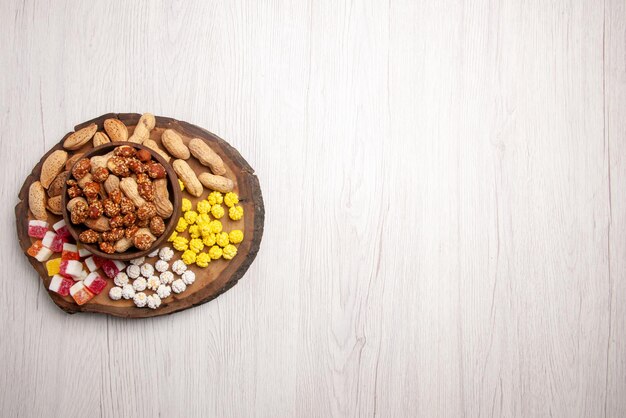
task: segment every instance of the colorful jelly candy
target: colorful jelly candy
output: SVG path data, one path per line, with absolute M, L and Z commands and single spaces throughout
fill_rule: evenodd
M 85 286 L 83 281 L 78 281 L 69 289 L 69 293 L 78 305 L 83 305 L 94 297 L 94 294 Z
M 68 243 L 64 243 L 62 249 L 62 254 L 61 258 L 64 260 L 79 260 L 80 258 L 78 250 L 76 245 Z
M 66 277 L 70 277 L 76 280 L 82 280 L 85 276 L 83 273 L 83 266 L 81 262 L 76 260 L 62 260 L 60 264 L 60 274 Z
M 28 227 L 28 234 L 30 237 L 42 239 L 48 231 L 49 224 L 47 222 L 39 220 L 30 220 Z
M 59 235 L 63 237 L 68 238 L 70 237 L 70 233 L 64 220 L 61 220 L 56 223 L 53 226 L 54 231 Z
M 84 283 L 87 289 L 89 289 L 94 295 L 98 295 L 105 288 L 107 284 L 106 280 L 101 277 L 98 273 L 92 272 L 85 278 Z
M 105 259 L 94 255 L 90 257 L 88 257 L 85 261 L 85 263 L 90 272 L 93 272 L 99 269 L 105 261 L 108 261 Z
M 70 288 L 74 285 L 74 281 L 68 278 L 58 275 L 52 277 L 50 284 L 49 290 L 57 293 L 62 296 L 67 296 L 70 292 Z
M 42 244 L 54 252 L 61 252 L 63 248 L 63 244 L 68 240 L 64 237 L 51 231 L 48 231 L 42 240 Z
M 50 260 L 46 262 L 46 267 L 48 275 L 49 276 L 54 276 L 59 274 L 60 272 L 60 268 L 61 258 L 56 258 Z
M 125 268 L 125 264 L 120 261 L 116 260 L 105 260 L 101 267 L 105 274 L 111 279 L 115 278 L 116 275 Z
M 53 253 L 50 249 L 43 246 L 42 241 L 37 240 L 39 241 L 35 241 L 27 251 L 27 254 L 33 257 L 41 262 L 47 261 Z

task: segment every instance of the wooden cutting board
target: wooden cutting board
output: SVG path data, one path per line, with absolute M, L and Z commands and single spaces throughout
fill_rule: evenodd
M 112 301 L 107 294 L 113 283 L 110 279 L 107 288 L 85 305 L 78 306 L 71 297 L 62 297 L 53 292 L 47 292 L 55 304 L 67 313 L 86 312 L 103 313 L 119 317 L 142 318 L 164 315 L 184 310 L 210 301 L 233 287 L 245 273 L 253 261 L 259 249 L 264 227 L 264 206 L 259 182 L 253 170 L 238 151 L 221 138 L 197 126 L 170 118 L 157 116 L 155 129 L 151 131 L 151 138 L 163 149 L 160 138 L 163 131 L 171 128 L 178 132 L 186 143 L 194 137 L 203 139 L 220 155 L 227 167 L 226 176 L 235 181 L 235 191 L 239 196 L 240 204 L 244 209 L 244 218 L 239 221 L 233 221 L 226 215 L 221 219 L 225 231 L 239 229 L 244 232 L 244 241 L 237 246 L 239 253 L 230 261 L 222 259 L 212 261 L 207 268 L 200 268 L 194 265 L 189 268 L 196 273 L 196 281 L 180 294 L 174 294 L 163 300 L 161 306 L 156 310 L 135 307 L 133 300 Z M 29 261 L 39 275 L 45 288 L 48 289 L 50 280 L 44 264 L 27 255 L 26 251 L 34 240 L 28 236 L 28 221 L 34 218 L 28 209 L 28 191 L 31 183 L 38 180 L 43 162 L 50 153 L 61 148 L 68 132 L 58 144 L 46 153 L 25 180 L 19 194 L 19 202 L 15 208 L 17 233 L 20 245 Z M 75 126 L 75 131 L 95 122 L 102 131 L 104 119 L 117 118 L 125 124 L 131 134 L 140 117 L 140 114 L 116 114 L 110 113 Z M 196 198 L 183 190 L 183 197 L 191 200 L 194 208 L 198 201 L 206 198 L 211 191 L 205 188 L 203 194 Z M 192 157 L 187 161 L 197 174 L 208 170 Z M 84 152 L 94 147 L 91 141 L 82 148 L 71 153 Z M 49 225 L 63 218 L 49 213 Z M 179 259 L 182 253 L 175 251 L 175 255 L 170 264 Z M 153 264 L 158 258 L 154 257 L 145 260 Z M 171 246 L 171 243 L 165 242 L 160 247 Z

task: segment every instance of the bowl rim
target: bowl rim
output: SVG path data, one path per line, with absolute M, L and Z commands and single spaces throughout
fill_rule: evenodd
M 145 256 L 161 246 L 164 240 L 168 238 L 175 227 L 180 216 L 182 197 L 182 193 L 178 184 L 178 177 L 170 163 L 165 160 L 162 156 L 152 149 L 142 144 L 126 141 L 116 141 L 103 144 L 87 151 L 69 168 L 70 176 L 76 164 L 84 158 L 90 158 L 95 156 L 102 155 L 120 146 L 129 145 L 139 150 L 143 149 L 149 151 L 153 159 L 160 163 L 165 168 L 168 181 L 168 188 L 170 192 L 170 200 L 173 206 L 173 210 L 172 214 L 166 223 L 164 233 L 156 239 L 151 247 L 145 250 L 137 251 L 128 251 L 121 253 L 108 254 L 100 250 L 97 245 L 83 243 L 79 241 L 78 237 L 79 233 L 70 218 L 70 213 L 67 209 L 68 198 L 67 191 L 67 182 L 64 183 L 62 190 L 62 198 L 63 218 L 70 233 L 77 243 L 96 256 L 107 259 L 126 261 Z

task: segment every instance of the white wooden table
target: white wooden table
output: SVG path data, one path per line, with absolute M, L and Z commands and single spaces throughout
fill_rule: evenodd
M 0 416 L 215 417 L 445 416 L 450 417 L 624 417 L 626 412 L 626 7 L 624 0 L 536 1 L 231 1 L 4 1 L 0 2 L 0 155 L 2 230 L 0 296 Z M 16 243 L 13 209 L 19 187 L 41 155 L 77 123 L 108 112 L 153 112 L 198 124 L 229 140 L 256 169 L 263 189 L 267 214 L 262 248 L 251 269 L 233 290 L 207 305 L 164 318 L 132 321 L 89 315 L 66 315 L 54 306 Z

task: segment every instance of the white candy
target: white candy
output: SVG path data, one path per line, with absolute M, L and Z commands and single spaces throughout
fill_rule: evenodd
M 138 258 L 137 258 L 130 260 L 130 263 L 133 265 L 141 266 L 144 262 L 145 261 L 145 257 L 140 257 Z
M 161 283 L 165 285 L 168 284 L 172 283 L 174 279 L 174 275 L 173 273 L 169 271 L 166 271 L 160 274 L 160 279 Z
M 109 292 L 109 295 L 110 299 L 115 300 L 120 300 L 122 297 L 122 288 L 120 287 L 112 287 Z
M 130 264 L 126 270 L 128 277 L 135 279 L 139 277 L 141 273 L 141 270 L 139 266 Z
M 185 291 L 186 289 L 186 284 L 180 279 L 178 279 L 173 282 L 171 287 L 173 292 L 176 293 L 181 293 Z
M 154 257 L 158 255 L 159 251 L 159 249 L 157 249 L 148 254 L 148 257 Z
M 189 269 L 182 274 L 181 278 L 186 285 L 190 285 L 194 283 L 195 281 L 195 273 Z
M 155 276 L 151 276 L 147 281 L 147 287 L 148 289 L 156 291 L 160 285 L 161 283 L 159 277 Z
M 146 278 L 147 278 L 151 277 L 154 273 L 154 267 L 150 264 L 146 263 L 141 266 L 141 275 Z
M 148 299 L 148 298 L 145 293 L 141 292 L 139 292 L 133 297 L 133 301 L 136 306 L 140 308 L 145 307 L 147 303 Z
M 129 283 L 129 278 L 127 274 L 123 272 L 120 272 L 115 276 L 114 281 L 115 285 L 122 287 L 123 286 Z
M 147 286 L 147 282 L 145 278 L 141 277 L 139 277 L 134 281 L 132 285 L 135 291 L 137 291 L 137 292 L 145 290 Z
M 122 291 L 122 297 L 125 299 L 132 299 L 135 295 L 135 291 L 132 285 L 131 284 L 127 284 L 123 286 Z
M 147 304 L 150 309 L 156 309 L 161 305 L 161 301 L 160 297 L 156 294 L 154 294 L 147 297 Z
M 169 267 L 169 263 L 163 260 L 158 260 L 155 264 L 155 268 L 158 272 L 162 272 L 167 271 Z
M 170 296 L 171 294 L 171 288 L 172 287 L 161 284 L 158 288 L 156 292 L 158 296 L 162 299 L 164 299 Z
M 182 275 L 187 269 L 187 265 L 181 260 L 176 260 L 172 265 L 172 271 L 178 275 Z
M 170 261 L 174 254 L 173 250 L 169 247 L 164 247 L 160 249 L 159 254 L 160 259 L 167 262 Z

